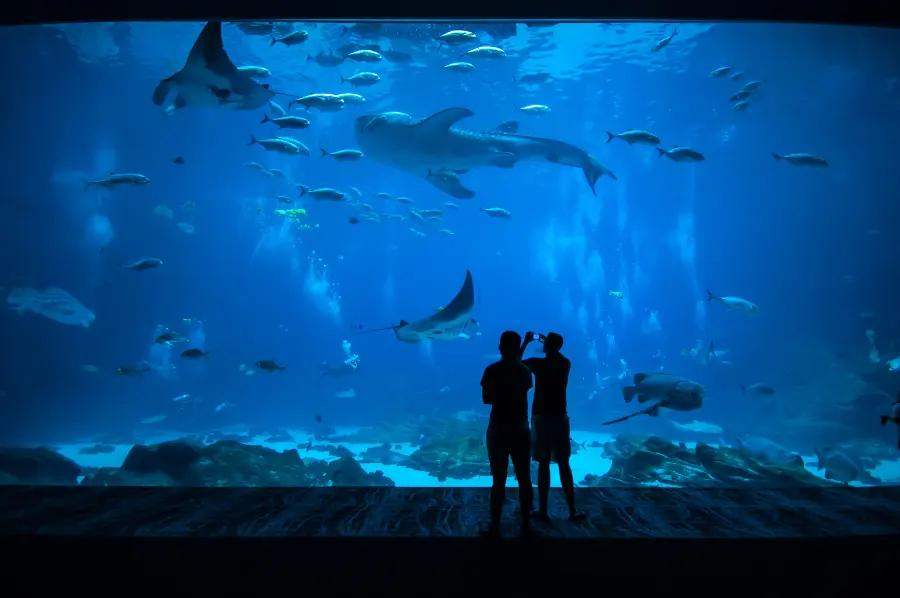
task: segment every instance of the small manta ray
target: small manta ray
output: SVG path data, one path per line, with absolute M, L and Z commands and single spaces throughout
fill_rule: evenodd
M 139 271 L 156 268 L 162 266 L 163 264 L 162 260 L 155 258 L 141 258 L 133 263 L 121 266 L 124 268 Z
M 117 375 L 127 377 L 132 377 L 140 375 L 150 370 L 152 368 L 140 368 L 133 366 L 120 366 L 115 369 L 114 372 Z
M 393 330 L 398 340 L 409 343 L 417 343 L 425 339 L 450 341 L 459 338 L 469 338 L 465 333 L 467 326 L 477 326 L 477 322 L 471 318 L 474 306 L 474 287 L 471 272 L 467 270 L 465 280 L 459 292 L 449 304 L 432 315 L 423 319 L 412 322 L 401 320 L 399 324 L 383 328 L 365 331 L 357 334 L 388 330 Z
M 198 348 L 191 348 L 186 350 L 181 353 L 181 357 L 194 360 L 209 357 L 209 352 L 205 352 Z
M 222 38 L 222 22 L 208 22 L 197 38 L 182 69 L 159 83 L 152 96 L 153 104 L 161 107 L 171 92 L 176 92 L 175 100 L 165 109 L 166 114 L 188 106 L 242 110 L 256 110 L 268 102 L 277 94 L 266 85 L 258 84 L 248 73 L 238 70 L 225 51 Z

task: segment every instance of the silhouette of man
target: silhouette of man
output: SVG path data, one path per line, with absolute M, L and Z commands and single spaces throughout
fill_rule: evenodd
M 569 418 L 567 414 L 567 400 L 566 393 L 571 363 L 560 351 L 563 345 L 563 337 L 557 333 L 551 332 L 546 335 L 537 335 L 543 346 L 544 357 L 532 357 L 521 361 L 534 373 L 535 385 L 532 409 L 533 457 L 538 463 L 538 487 L 539 509 L 532 517 L 541 520 L 548 520 L 548 502 L 550 487 L 550 464 L 553 460 L 558 465 L 560 478 L 572 521 L 584 519 L 585 515 L 576 509 L 574 494 L 574 478 L 569 462 L 571 451 Z M 528 332 L 521 347 L 520 356 L 524 355 L 527 345 L 535 339 L 535 333 Z
M 491 522 L 485 533 L 489 535 L 498 535 L 504 502 L 509 463 L 511 458 L 519 487 L 522 528 L 524 534 L 530 530 L 531 510 L 533 506 L 533 489 L 530 474 L 531 437 L 528 422 L 528 390 L 533 386 L 531 371 L 520 362 L 520 335 L 513 331 L 506 331 L 501 336 L 499 346 L 501 360 L 486 367 L 481 382 L 483 403 L 492 406 L 486 437 L 486 442 L 492 478 L 490 500 Z

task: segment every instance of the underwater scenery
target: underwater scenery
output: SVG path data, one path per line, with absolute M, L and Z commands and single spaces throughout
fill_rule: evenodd
M 540 357 L 545 336 L 557 332 L 571 366 L 565 396 L 570 429 L 571 468 L 576 486 L 745 487 L 873 486 L 900 483 L 900 261 L 897 139 L 900 135 L 900 33 L 889 30 L 815 25 L 735 23 L 171 23 L 89 23 L 3 28 L 6 126 L 3 200 L 0 204 L 4 355 L 0 363 L 0 484 L 148 486 L 491 486 L 491 469 L 485 440 L 491 409 L 482 399 L 481 375 L 496 360 L 502 332 L 537 333 L 521 357 Z

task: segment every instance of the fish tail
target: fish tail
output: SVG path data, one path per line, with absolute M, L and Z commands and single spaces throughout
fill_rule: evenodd
M 248 144 L 245 145 L 250 146 L 255 144 L 258 143 L 258 142 L 254 135 L 252 133 L 250 134 L 251 140 Z
M 782 158 L 783 157 L 775 153 L 771 153 L 772 157 L 777 160 L 781 160 Z
M 340 37 L 342 37 L 348 33 L 349 31 L 349 29 L 345 24 L 342 28 L 342 33 L 341 31 Z
M 323 158 L 327 156 L 328 154 L 327 150 L 323 149 L 325 148 L 320 147 L 321 155 L 322 156 L 319 158 Z
M 814 449 L 814 453 L 815 453 L 817 459 L 817 463 L 816 465 L 817 471 L 818 471 L 824 468 L 823 464 L 825 460 L 820 450 L 818 449 Z
M 270 47 L 274 46 L 277 41 L 278 41 L 276 37 L 274 36 L 272 36 L 272 37 L 269 44 Z
M 82 180 L 83 185 L 84 183 L 83 192 L 88 190 L 94 183 L 86 180 Z
M 271 119 L 269 118 L 267 113 L 264 113 L 264 117 L 262 121 L 260 121 L 260 124 L 263 124 L 271 121 Z
M 608 131 L 606 131 L 607 136 L 608 134 L 608 139 L 606 143 L 608 143 L 612 141 L 616 136 L 616 135 Z
M 340 75 L 341 80 L 341 84 L 345 83 L 347 81 L 346 78 L 343 77 L 343 75 Z
M 656 148 L 656 149 L 659 153 L 658 158 L 660 158 L 667 153 L 667 151 L 661 148 Z
M 588 155 L 587 157 L 587 161 L 582 168 L 584 174 L 594 195 L 596 195 L 595 185 L 598 179 L 605 174 L 614 180 L 617 180 L 617 177 L 592 156 Z
M 715 297 L 717 296 L 713 295 L 707 288 L 707 292 L 708 296 L 707 301 L 711 301 L 717 298 Z

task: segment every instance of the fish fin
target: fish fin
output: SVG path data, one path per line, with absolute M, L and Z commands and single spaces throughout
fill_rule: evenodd
M 506 129 L 496 128 L 495 130 L 503 133 L 512 134 L 517 134 L 520 124 L 518 121 L 508 121 L 501 124 L 506 126 Z
M 513 168 L 520 158 L 516 154 L 508 152 L 495 154 L 491 161 L 493 166 L 504 168 Z
M 626 403 L 630 403 L 633 400 L 636 393 L 636 388 L 633 386 L 623 386 L 622 391 L 623 397 Z
M 781 160 L 782 158 L 783 157 L 775 153 L 771 153 L 772 157 L 777 160 Z
M 428 129 L 436 133 L 443 133 L 449 130 L 454 124 L 460 120 L 475 115 L 472 111 L 467 108 L 457 107 L 459 108 L 450 108 L 436 113 L 424 119 L 415 125 L 415 127 Z
M 635 385 L 639 384 L 643 381 L 648 377 L 648 374 L 642 373 L 636 373 L 633 377 L 633 382 Z
M 718 298 L 714 295 L 709 290 L 708 288 L 707 291 L 708 296 L 707 301 L 711 301 Z
M 658 158 L 660 158 L 667 153 L 667 150 L 665 150 L 661 148 L 656 148 L 656 149 L 659 153 Z
M 320 158 L 323 158 L 327 156 L 328 154 L 327 150 L 323 149 L 325 148 L 320 147 L 321 154 Z M 429 172 L 430 174 L 430 171 Z
M 91 182 L 86 180 L 82 180 L 82 182 L 84 185 L 83 191 L 87 191 L 94 183 Z
M 253 145 L 257 143 L 259 143 L 258 142 L 254 135 L 252 133 L 250 134 L 251 140 L 250 142 L 245 145 L 249 146 Z
M 659 409 L 660 405 L 658 404 L 646 411 L 647 416 L 656 417 L 659 415 Z
M 608 143 L 612 141 L 616 136 L 616 135 L 608 131 L 606 131 L 607 136 L 608 134 L 608 139 L 606 143 Z
M 160 82 L 155 89 L 152 95 L 152 102 L 159 107 L 163 104 L 166 98 L 169 94 L 173 86 L 170 78 L 160 81 Z
M 409 322 L 405 320 L 401 319 L 399 322 L 400 323 L 396 326 L 399 328 L 400 327 L 408 326 L 409 324 Z
M 264 112 L 264 117 L 262 121 L 260 121 L 260 124 L 265 124 L 263 123 L 271 122 L 271 120 L 266 112 L 265 114 Z

